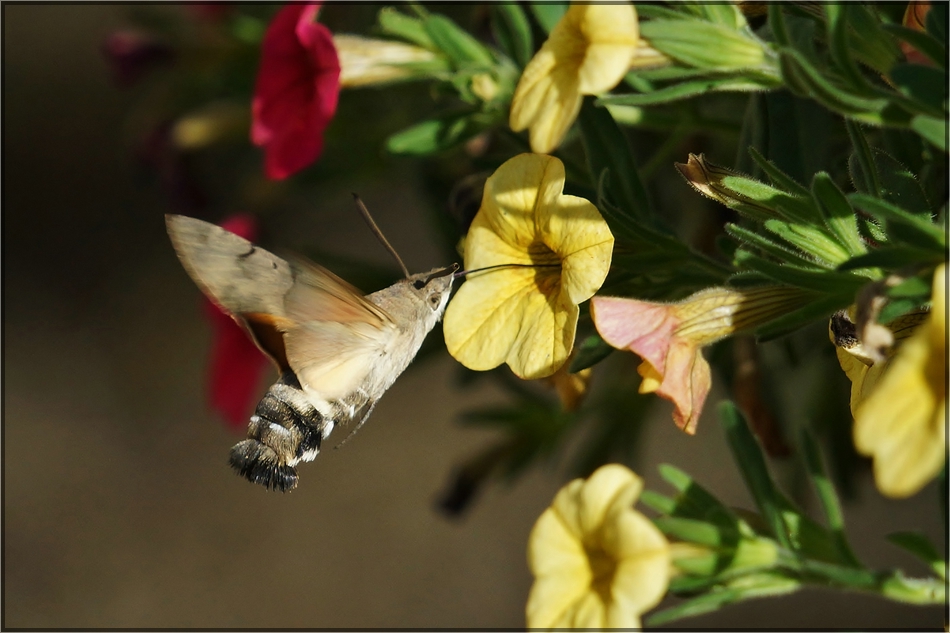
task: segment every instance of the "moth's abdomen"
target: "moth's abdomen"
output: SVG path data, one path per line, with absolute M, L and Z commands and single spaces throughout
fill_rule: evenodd
M 289 370 L 269 389 L 258 405 L 249 423 L 247 439 L 235 445 L 230 452 L 230 465 L 242 476 L 269 489 L 287 492 L 297 486 L 298 477 L 295 467 L 297 463 L 314 459 L 318 453 L 323 439 L 328 435 L 334 424 L 314 408 L 303 392 L 295 375 Z

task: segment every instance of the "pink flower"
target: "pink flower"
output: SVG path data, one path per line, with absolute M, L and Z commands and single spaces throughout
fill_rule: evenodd
M 210 300 L 206 300 L 206 313 L 213 327 L 213 340 L 208 377 L 208 393 L 210 407 L 221 414 L 229 426 L 237 430 L 243 430 L 256 404 L 262 375 L 268 363 L 267 357 L 261 352 L 238 323 L 228 314 Z M 221 223 L 222 227 L 248 240 L 254 240 L 257 232 L 256 223 L 252 215 L 241 214 L 230 217 Z
M 335 113 L 339 91 L 340 64 L 329 29 L 315 21 L 320 5 L 316 3 L 287 5 L 277 13 L 267 30 L 262 47 L 262 55 L 252 102 L 251 142 L 265 150 L 265 174 L 272 179 L 283 179 L 303 169 L 318 157 L 322 149 L 324 131 Z
M 674 404 L 673 418 L 676 426 L 693 435 L 712 382 L 711 368 L 700 352 L 703 347 L 738 332 L 752 329 L 794 309 L 801 304 L 802 294 L 795 289 L 780 287 L 730 288 L 712 286 L 675 303 L 656 303 L 625 298 L 595 296 L 591 301 L 591 314 L 596 327 L 603 340 L 613 347 L 632 351 L 644 359 L 637 371 L 641 376 L 640 393 L 655 393 Z

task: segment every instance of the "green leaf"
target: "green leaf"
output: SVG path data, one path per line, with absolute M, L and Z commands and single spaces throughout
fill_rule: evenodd
M 802 439 L 801 446 L 804 454 L 807 470 L 818 499 L 826 518 L 836 549 L 841 560 L 850 565 L 860 567 L 860 563 L 855 556 L 848 542 L 844 526 L 844 518 L 838 498 L 833 485 L 824 468 L 816 441 L 806 428 L 802 433 Z
M 533 15 L 546 33 L 550 33 L 551 31 L 567 10 L 569 5 L 569 2 L 531 2 L 530 7 Z
M 927 33 L 903 26 L 895 24 L 882 24 L 884 30 L 899 39 L 909 44 L 941 68 L 945 68 L 947 60 L 947 52 L 945 47 Z
M 857 190 L 880 197 L 881 187 L 880 178 L 875 160 L 862 129 L 858 123 L 852 120 L 846 119 L 845 123 L 854 151 L 849 161 L 849 169 L 853 185 Z
M 597 100 L 597 105 L 629 105 L 640 106 L 662 104 L 690 98 L 713 92 L 742 92 L 759 91 L 777 87 L 776 82 L 765 82 L 749 77 L 735 76 L 737 77 L 711 78 L 702 80 L 682 82 L 644 93 L 631 93 L 616 95 L 608 95 Z
M 867 282 L 867 278 L 849 273 L 841 273 L 830 271 L 817 271 L 813 269 L 805 269 L 790 265 L 781 265 L 765 260 L 742 249 L 737 249 L 735 257 L 736 264 L 742 267 L 762 273 L 780 283 L 806 289 L 835 294 L 850 292 L 854 293 Z
M 747 487 L 752 495 L 761 514 L 768 524 L 773 537 L 786 549 L 791 549 L 793 545 L 782 517 L 777 491 L 767 469 L 763 454 L 757 441 L 750 431 L 742 414 L 731 401 L 725 401 L 718 406 L 720 419 L 735 461 L 739 468 Z
M 789 222 L 784 222 L 780 220 L 767 220 L 764 224 L 765 228 L 816 259 L 820 263 L 824 262 L 824 267 L 830 268 L 848 259 L 849 253 L 836 241 L 827 236 L 824 231 L 807 223 Z
M 740 530 L 739 520 L 734 513 L 684 472 L 669 464 L 661 464 L 658 468 L 662 477 L 678 491 L 674 510 L 668 515 L 677 517 L 710 522 L 722 529 L 738 534 Z
M 944 231 L 935 225 L 918 215 L 913 214 L 886 201 L 863 194 L 850 194 L 848 198 L 854 206 L 871 215 L 887 225 L 888 234 L 899 237 L 908 244 L 929 250 L 933 250 L 943 254 L 946 248 L 946 237 Z
M 753 598 L 782 595 L 793 592 L 801 588 L 802 582 L 780 572 L 761 572 L 742 576 L 722 586 L 718 586 L 698 596 L 676 606 L 653 613 L 645 619 L 645 624 L 652 627 L 666 624 L 675 620 L 715 611 L 726 605 Z
M 837 86 L 824 76 L 798 51 L 787 49 L 781 53 L 782 75 L 793 85 L 797 85 L 803 94 L 818 101 L 830 109 L 858 120 L 879 125 L 884 123 L 882 112 L 888 105 L 888 100 L 881 98 L 865 98 L 846 91 Z
M 494 65 L 494 60 L 490 52 L 477 40 L 445 16 L 435 14 L 429 16 L 424 22 L 425 31 L 432 41 L 435 47 L 446 55 L 455 68 L 480 68 L 489 69 Z
M 575 346 L 575 356 L 568 370 L 569 373 L 575 373 L 592 366 L 600 362 L 612 353 L 615 349 L 604 341 L 599 335 L 591 335 Z
M 657 19 L 644 22 L 640 25 L 641 34 L 655 49 L 676 60 L 692 67 L 723 70 L 757 68 L 765 70 L 769 67 L 763 43 L 753 37 L 747 37 L 739 32 L 721 25 L 694 19 L 671 20 L 665 19 Z
M 522 68 L 528 64 L 534 52 L 534 45 L 530 24 L 523 10 L 517 3 L 491 3 L 492 19 L 492 28 L 496 39 L 509 56 Z
M 729 223 L 724 226 L 726 233 L 746 244 L 754 246 L 783 263 L 793 264 L 804 268 L 811 267 L 820 268 L 821 264 L 804 258 L 800 253 L 792 250 L 759 234 L 734 224 Z
M 774 186 L 798 197 L 806 197 L 810 195 L 810 191 L 776 166 L 773 162 L 768 160 L 753 146 L 750 146 L 749 151 L 752 158 L 756 163 L 768 177 Z
M 436 46 L 427 33 L 422 20 L 407 16 L 391 6 L 380 9 L 377 20 L 383 33 L 406 40 L 429 50 L 436 50 Z
M 592 98 L 586 97 L 582 106 L 579 119 L 588 168 L 592 182 L 598 183 L 604 170 L 608 170 L 610 177 L 606 184 L 608 198 L 636 222 L 652 224 L 652 214 L 647 195 L 640 178 L 624 132 L 616 123 L 606 109 L 595 106 Z
M 675 517 L 658 517 L 653 521 L 663 533 L 679 541 L 684 541 L 710 547 L 716 547 L 723 543 L 722 535 L 717 526 L 704 521 Z
M 425 156 L 445 151 L 459 145 L 484 130 L 486 126 L 471 112 L 445 114 L 433 119 L 423 121 L 389 137 L 386 142 L 386 150 L 395 154 L 419 156 Z
M 947 152 L 947 120 L 920 114 L 913 117 L 910 122 L 910 127 L 923 138 L 942 151 Z
M 830 3 L 823 5 L 825 13 L 831 55 L 836 65 L 841 71 L 850 88 L 866 94 L 869 90 L 869 85 L 859 70 L 852 57 L 851 49 L 848 44 L 849 27 L 848 10 L 848 5 L 843 3 Z
M 929 251 L 907 246 L 896 245 L 898 246 L 886 246 L 875 249 L 865 254 L 854 257 L 839 265 L 836 270 L 843 271 L 877 267 L 887 270 L 896 270 L 907 266 L 924 263 L 938 263 L 944 260 L 941 256 Z
M 862 254 L 867 250 L 859 233 L 855 214 L 846 197 L 826 172 L 818 172 L 812 180 L 812 194 L 816 202 L 825 212 L 825 223 L 832 231 L 851 256 Z
M 889 73 L 891 80 L 902 93 L 914 100 L 918 101 L 926 114 L 937 115 L 946 107 L 947 95 L 947 88 L 945 71 L 919 64 L 912 64 L 902 63 L 894 66 Z
M 912 532 L 900 532 L 887 535 L 887 540 L 907 551 L 929 565 L 940 578 L 946 579 L 946 563 L 943 558 L 937 551 L 935 547 L 921 534 Z
M 854 293 L 842 293 L 822 296 L 807 303 L 802 307 L 796 310 L 771 321 L 757 328 L 755 334 L 758 342 L 766 342 L 784 336 L 818 320 L 828 320 L 834 312 L 846 307 L 854 301 Z

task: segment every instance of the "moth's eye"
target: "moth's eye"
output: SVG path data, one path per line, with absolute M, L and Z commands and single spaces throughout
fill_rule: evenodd
M 429 303 L 433 308 L 437 308 L 441 302 L 441 294 L 432 294 L 429 298 Z
M 413 284 L 416 289 L 418 290 L 424 288 L 426 284 L 423 280 L 416 280 Z

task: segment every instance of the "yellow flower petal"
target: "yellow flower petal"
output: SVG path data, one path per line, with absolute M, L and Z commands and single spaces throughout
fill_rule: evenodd
M 482 204 L 465 241 L 465 265 L 468 270 L 511 264 L 534 268 L 506 268 L 474 274 L 464 283 L 446 310 L 444 331 L 447 348 L 453 357 L 470 369 L 487 370 L 506 362 L 517 376 L 529 379 L 549 376 L 565 363 L 573 347 L 580 302 L 592 296 L 603 282 L 609 269 L 614 239 L 595 206 L 581 198 L 563 195 L 564 167 L 555 157 L 524 153 L 506 162 L 486 181 Z
M 935 271 L 932 297 L 933 307 L 930 317 L 899 348 L 870 395 L 857 407 L 853 432 L 855 445 L 858 451 L 873 458 L 875 479 L 878 489 L 888 497 L 906 497 L 916 493 L 944 467 L 946 452 L 946 401 L 947 383 L 946 317 L 945 300 L 946 266 L 942 265 Z
M 528 128 L 532 150 L 538 153 L 550 153 L 560 144 L 579 113 L 583 94 L 597 94 L 610 90 L 618 84 L 628 70 L 637 50 L 639 35 L 636 11 L 631 4 L 611 5 L 572 5 L 552 30 L 550 36 L 524 70 L 513 96 L 510 117 L 510 128 L 516 132 Z
M 526 611 L 528 628 L 601 628 L 610 627 L 637 628 L 640 624 L 640 614 L 656 605 L 665 593 L 669 580 L 671 557 L 669 545 L 660 531 L 645 517 L 633 509 L 632 505 L 642 488 L 642 480 L 628 469 L 619 465 L 607 465 L 594 472 L 588 480 L 573 480 L 557 494 L 551 508 L 541 515 L 532 532 L 529 542 L 529 564 L 536 579 L 531 591 Z

